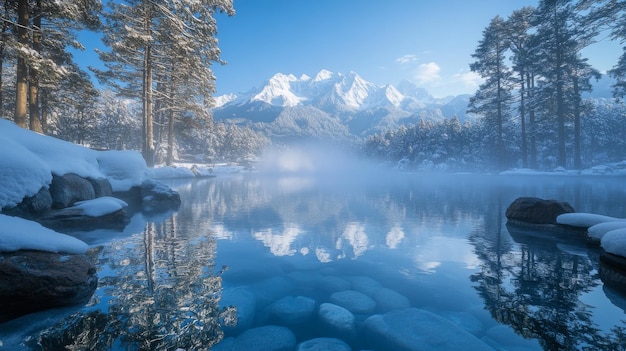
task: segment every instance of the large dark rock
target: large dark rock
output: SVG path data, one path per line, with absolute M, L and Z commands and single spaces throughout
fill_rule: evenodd
M 179 207 L 181 203 L 179 192 L 178 193 L 167 186 L 154 180 L 149 179 L 142 182 L 142 183 L 139 187 L 141 200 L 143 209 L 149 211 L 161 211 Z
M 86 303 L 91 297 L 97 286 L 96 268 L 93 262 L 85 255 L 62 254 L 37 251 L 18 251 L 9 253 L 0 253 L 0 317 L 0 323 L 25 314 L 54 307 L 74 305 Z
M 96 198 L 107 196 L 112 196 L 113 193 L 111 184 L 110 183 L 107 179 L 103 178 L 99 179 L 94 179 L 88 178 L 88 180 L 92 185 L 94 192 Z
M 52 208 L 57 209 L 68 207 L 79 201 L 90 200 L 96 198 L 93 184 L 88 180 L 75 174 L 70 173 L 62 176 L 53 175 L 53 179 L 49 189 L 53 201 Z
M 92 230 L 100 228 L 122 230 L 128 224 L 130 220 L 125 210 L 121 209 L 117 211 L 97 217 L 88 216 L 84 214 L 82 210 L 74 208 L 67 208 L 58 210 L 52 210 L 36 220 L 44 226 L 54 230 L 63 231 Z
M 52 198 L 47 188 L 42 187 L 35 195 L 29 197 L 25 197 L 16 207 L 2 209 L 3 213 L 28 218 L 32 218 L 40 215 L 44 213 L 50 209 L 52 205 Z
M 600 277 L 604 284 L 624 294 L 626 293 L 626 258 L 606 252 L 603 252 L 600 257 L 599 272 Z
M 515 200 L 507 209 L 505 214 L 508 220 L 514 223 L 521 224 L 557 224 L 556 219 L 560 214 L 576 212 L 568 202 L 561 202 L 554 200 L 548 200 L 532 197 L 520 197 Z

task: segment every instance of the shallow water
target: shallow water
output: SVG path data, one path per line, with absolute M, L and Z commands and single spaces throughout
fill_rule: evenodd
M 604 284 L 599 274 L 599 250 L 588 247 L 585 241 L 550 233 L 529 232 L 507 226 L 504 214 L 507 206 L 518 196 L 535 196 L 568 201 L 576 210 L 626 218 L 626 188 L 623 178 L 609 177 L 382 174 L 361 174 L 343 178 L 246 174 L 200 180 L 165 182 L 181 194 L 182 204 L 178 211 L 164 214 L 136 214 L 124 232 L 99 231 L 75 234 L 96 248 L 100 285 L 89 306 L 42 312 L 0 325 L 1 349 L 55 349 L 62 345 L 87 345 L 89 349 L 203 349 L 224 338 L 215 349 L 227 349 L 245 330 L 267 325 L 286 325 L 299 342 L 322 336 L 341 339 L 354 350 L 383 350 L 385 340 L 363 333 L 365 321 L 373 315 L 408 306 L 432 313 L 450 323 L 453 333 L 441 335 L 459 335 L 460 329 L 495 349 L 535 350 L 548 349 L 620 349 L 626 333 L 625 296 Z M 323 322 L 317 312 L 321 303 L 345 304 L 340 293 L 355 290 L 375 302 L 351 306 L 356 325 L 350 330 L 338 330 Z M 285 306 L 297 306 L 296 299 L 313 301 L 313 311 L 285 311 Z

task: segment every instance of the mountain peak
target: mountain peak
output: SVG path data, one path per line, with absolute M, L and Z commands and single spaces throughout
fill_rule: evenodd
M 313 81 L 316 82 L 332 79 L 334 75 L 334 73 L 328 70 L 324 69 L 323 69 L 318 72 Z
M 286 106 L 293 106 L 297 105 L 304 100 L 306 100 L 306 98 L 296 95 L 292 89 L 292 82 L 297 82 L 299 79 L 292 74 L 287 75 L 282 73 L 277 73 L 268 80 L 266 84 L 259 93 L 253 96 L 249 101 L 261 101 L 271 105 Z
M 227 105 L 241 105 L 250 102 L 260 102 L 277 107 L 293 107 L 299 105 L 312 106 L 323 110 L 328 108 L 358 111 L 379 107 L 407 109 L 412 111 L 430 104 L 434 103 L 435 99 L 425 90 L 408 81 L 403 81 L 398 86 L 389 85 L 379 86 L 364 79 L 353 70 L 345 74 L 332 72 L 326 69 L 321 69 L 312 80 L 307 74 L 302 74 L 299 78 L 293 74 L 276 73 L 259 89 L 254 89 L 244 95 L 238 96 L 231 95 L 216 97 L 216 105 L 220 108 Z

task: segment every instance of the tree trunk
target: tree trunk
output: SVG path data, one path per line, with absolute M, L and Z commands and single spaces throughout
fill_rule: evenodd
M 143 144 L 142 148 L 143 154 L 146 164 L 150 167 L 154 166 L 154 146 L 153 123 L 153 95 L 152 84 L 153 86 L 152 67 L 153 63 L 151 42 L 147 42 L 145 46 L 143 68 L 143 92 L 142 96 L 143 102 Z M 144 1 L 144 5 L 146 8 L 146 12 L 144 15 L 144 31 L 147 36 L 151 36 L 151 18 L 148 1 Z
M 29 94 L 29 106 L 30 128 L 32 130 L 39 133 L 43 133 L 42 124 L 40 118 L 39 101 L 38 97 L 39 83 L 39 74 L 38 70 L 31 66 L 29 71 L 30 75 Z M 41 49 L 41 0 L 37 0 L 35 10 L 34 8 L 33 29 L 32 47 L 35 52 L 40 53 Z
M 143 145 L 142 149 L 144 158 L 148 166 L 151 167 L 154 165 L 154 147 L 153 124 L 153 108 L 152 73 L 152 67 L 151 48 L 148 44 L 145 49 L 144 60 L 144 90 L 142 98 L 143 100 Z
M 498 59 L 497 67 L 497 71 L 499 76 L 497 80 L 497 125 L 498 130 L 497 151 L 498 155 L 497 157 L 498 167 L 503 169 L 504 165 L 504 157 L 503 124 L 504 123 L 503 118 L 502 84 L 502 79 L 501 77 L 502 69 L 500 66 L 500 60 Z M 499 38 L 496 43 L 496 47 L 497 55 L 501 56 L 502 52 L 501 51 Z
M 166 165 L 171 166 L 173 163 L 174 138 L 174 112 L 172 108 L 170 108 L 169 111 L 168 135 L 168 147 L 167 152 Z
M 48 100 L 45 93 L 46 91 L 45 88 L 42 92 L 41 90 L 39 96 L 40 97 L 41 107 L 41 122 L 43 133 L 46 134 L 48 133 Z
M 559 29 L 557 5 L 554 5 L 554 16 L 555 42 L 555 63 L 554 67 L 556 75 L 556 109 L 557 119 L 558 141 L 558 166 L 566 168 L 565 124 L 565 104 L 563 75 L 564 75 L 563 63 L 564 59 L 563 47 L 564 43 L 562 42 L 561 33 Z
M 168 106 L 168 114 L 169 118 L 168 123 L 168 146 L 166 160 L 166 165 L 170 166 L 173 164 L 174 142 L 174 88 L 172 83 L 174 78 L 172 77 L 170 80 L 169 89 L 165 88 L 163 90 L 167 89 L 169 94 L 168 95 L 169 99 L 165 102 L 164 101 L 164 106 Z M 175 69 L 172 67 L 172 71 Z
M 529 164 L 532 169 L 537 169 L 537 162 L 536 139 L 536 129 L 534 103 L 534 75 L 531 73 L 527 73 L 526 77 L 527 83 L 526 85 L 527 89 L 529 108 L 529 118 L 530 142 L 530 164 Z
M 14 122 L 19 126 L 23 128 L 28 128 L 27 118 L 28 92 L 28 69 L 24 55 L 18 52 L 18 55 L 16 71 L 16 102 L 14 118 Z M 26 49 L 29 45 L 29 37 L 28 33 L 29 17 L 29 0 L 18 0 L 18 27 L 17 31 L 19 44 Z
M 4 118 L 4 93 L 3 95 L 4 88 L 3 83 L 4 85 L 3 78 L 3 71 L 5 59 L 5 51 L 7 39 L 8 35 L 9 35 L 8 30 L 8 21 L 2 21 L 1 37 L 0 42 L 0 118 Z M 5 13 L 9 12 L 8 11 L 7 6 L 7 2 L 5 2 Z
M 581 104 L 579 82 L 577 77 L 574 77 L 573 83 L 574 91 L 574 163 L 575 169 L 582 169 L 581 142 Z
M 525 88 L 525 75 L 522 69 L 520 72 L 520 107 L 521 133 L 521 144 L 522 160 L 522 164 L 523 168 L 528 168 L 528 151 L 526 129 L 526 115 L 525 117 L 526 108 L 525 103 L 526 105 L 525 97 L 526 93 Z

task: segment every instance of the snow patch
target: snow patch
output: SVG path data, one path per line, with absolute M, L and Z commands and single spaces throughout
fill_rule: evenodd
M 140 153 L 136 151 L 97 151 L 97 158 L 100 169 L 106 176 L 110 183 L 114 192 L 121 191 L 128 191 L 131 187 L 140 185 L 142 181 L 146 178 L 147 167 L 145 161 Z
M 609 253 L 623 257 L 626 257 L 626 228 L 622 228 L 620 229 L 616 229 L 608 232 L 602 237 L 601 241 L 601 245 L 604 250 Z
M 597 241 L 601 240 L 604 235 L 610 231 L 623 228 L 626 228 L 626 221 L 615 221 L 613 222 L 603 222 L 592 226 L 588 228 L 588 236 L 592 239 Z
M 83 213 L 85 215 L 93 217 L 98 217 L 113 213 L 128 206 L 128 204 L 122 200 L 117 198 L 105 196 L 106 197 L 102 197 L 90 200 L 76 202 L 71 208 L 74 209 L 80 209 Z
M 626 221 L 626 219 L 622 219 L 613 217 L 596 214 L 588 213 L 566 213 L 558 216 L 556 220 L 559 224 L 567 225 L 577 227 L 587 228 L 591 227 L 600 223 L 607 222 Z
M 9 252 L 21 250 L 34 250 L 47 251 L 57 253 L 82 254 L 86 252 L 88 248 L 87 244 L 78 239 L 65 234 L 59 233 L 44 227 L 38 223 L 20 218 L 0 214 L 0 252 Z

